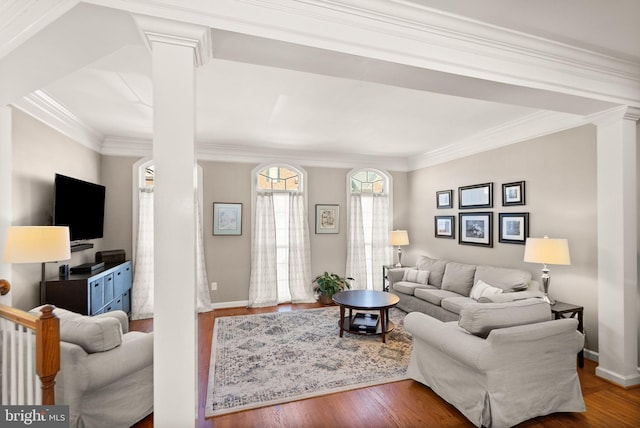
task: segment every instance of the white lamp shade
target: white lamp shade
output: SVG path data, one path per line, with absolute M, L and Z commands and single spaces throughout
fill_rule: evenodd
M 5 247 L 4 262 L 9 263 L 39 263 L 66 260 L 71 259 L 69 227 L 64 226 L 13 226 L 8 229 L 7 239 Z
M 568 243 L 568 239 L 553 239 L 546 237 L 543 238 L 528 238 L 526 241 L 524 256 L 524 261 L 526 262 L 559 265 L 571 265 Z
M 396 231 L 391 231 L 390 236 L 390 244 L 393 246 L 400 246 L 409 245 L 408 231 L 404 230 L 394 230 Z

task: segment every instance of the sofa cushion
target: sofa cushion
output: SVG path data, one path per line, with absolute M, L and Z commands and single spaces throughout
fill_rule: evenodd
M 484 265 L 478 265 L 476 268 L 474 278 L 474 283 L 476 283 L 480 280 L 495 287 L 501 288 L 506 291 L 514 291 L 513 287 L 523 287 L 524 285 L 528 285 L 531 280 L 531 273 L 523 270 L 506 268 Z
M 453 262 L 449 262 L 446 266 L 441 287 L 444 290 L 452 291 L 463 296 L 469 296 L 472 287 L 474 283 L 474 276 L 476 268 L 476 265 L 465 264 Z
M 97 318 L 85 316 L 78 316 L 76 317 L 62 317 L 60 320 L 60 337 L 61 341 L 72 343 L 82 347 L 87 353 L 91 353 L 107 351 L 116 347 L 122 343 L 122 329 L 120 321 L 116 318 L 107 317 L 101 318 Z
M 407 269 L 404 273 L 402 281 L 417 283 L 427 285 L 430 271 L 426 270 L 412 269 Z
M 410 295 L 414 295 L 416 289 L 437 289 L 433 286 L 413 282 L 401 281 L 393 284 L 393 290 L 404 294 Z
M 542 300 L 538 299 L 528 299 L 505 303 L 473 303 L 465 306 L 460 312 L 459 326 L 470 333 L 481 337 L 486 338 L 492 330 L 502 328 L 548 321 L 552 319 L 552 315 L 550 305 Z
M 488 284 L 482 280 L 478 280 L 472 288 L 470 292 L 470 297 L 475 300 L 482 298 L 480 297 L 490 296 L 503 293 L 503 289 Z
M 428 282 L 428 284 L 433 285 L 440 288 L 442 284 L 442 280 L 447 262 L 448 261 L 442 260 L 434 259 L 424 256 L 419 256 L 416 262 L 416 267 L 420 270 L 426 270 L 430 271 Z
M 459 296 L 458 294 L 450 291 L 434 288 L 430 289 L 416 289 L 413 294 L 418 298 L 438 306 L 440 306 L 443 298 Z
M 448 297 L 444 298 L 441 302 L 441 307 L 447 310 L 456 314 L 460 314 L 461 310 L 470 304 L 475 304 L 478 302 L 473 299 L 469 297 L 461 296 L 457 295 L 454 297 Z

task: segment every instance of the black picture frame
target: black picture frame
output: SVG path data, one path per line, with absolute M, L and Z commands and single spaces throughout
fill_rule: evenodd
M 316 204 L 315 207 L 316 211 L 315 222 L 315 234 L 339 234 L 340 214 L 340 206 L 337 204 Z
M 462 245 L 470 245 L 488 247 L 493 247 L 493 237 L 492 233 L 493 219 L 493 212 L 469 212 L 467 213 L 459 213 L 459 234 L 458 243 Z
M 236 235 L 242 235 L 242 203 L 213 202 L 213 235 L 231 236 Z
M 436 192 L 436 209 L 448 209 L 453 208 L 453 190 L 444 190 Z
M 499 242 L 503 243 L 524 245 L 529 235 L 529 212 L 522 212 L 520 213 L 499 213 Z
M 452 216 L 434 216 L 434 235 L 436 238 L 455 239 L 455 216 L 451 215 Z
M 519 181 L 515 182 L 506 183 L 502 184 L 502 206 L 510 206 L 525 205 L 525 181 Z
M 459 195 L 458 200 L 459 209 L 468 209 L 489 208 L 493 208 L 493 183 L 484 183 L 480 184 L 459 187 L 458 190 Z

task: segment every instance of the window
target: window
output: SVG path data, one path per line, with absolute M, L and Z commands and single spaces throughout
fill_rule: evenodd
M 361 289 L 383 290 L 382 278 L 379 274 L 382 265 L 391 264 L 392 256 L 391 248 L 388 243 L 388 236 L 391 229 L 392 208 L 390 193 L 390 176 L 381 171 L 371 169 L 353 170 L 347 177 L 350 194 L 348 215 L 349 219 L 347 265 L 347 276 L 355 278 L 355 287 Z
M 252 208 L 253 229 L 252 238 L 252 257 L 249 306 L 255 307 L 275 305 L 286 302 L 315 302 L 310 276 L 309 240 L 304 188 L 304 171 L 299 168 L 288 165 L 275 164 L 258 167 L 254 172 L 254 193 L 255 203 Z

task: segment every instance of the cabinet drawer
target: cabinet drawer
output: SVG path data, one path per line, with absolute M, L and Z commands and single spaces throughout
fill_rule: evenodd
M 124 263 L 114 274 L 114 296 L 118 296 L 122 294 L 130 288 L 132 279 L 131 264 L 129 263 Z
M 125 292 L 122 296 L 122 310 L 128 314 L 130 313 L 131 305 L 131 292 L 130 290 Z
M 92 314 L 96 312 L 92 312 L 102 307 L 104 303 L 103 288 L 103 277 L 101 277 L 96 279 L 89 282 L 90 294 L 90 298 L 91 304 Z

